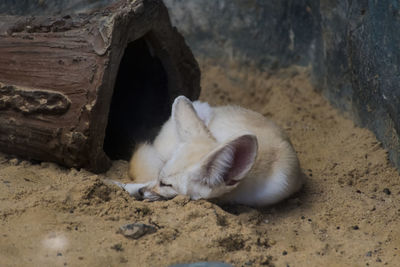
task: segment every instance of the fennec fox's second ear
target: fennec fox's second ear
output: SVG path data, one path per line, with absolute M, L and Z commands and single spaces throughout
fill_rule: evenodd
M 230 106 L 212 108 L 208 106 L 194 105 L 186 97 L 180 96 L 174 100 L 171 118 L 164 126 L 153 145 L 148 145 L 140 157 L 141 160 L 154 161 L 155 172 L 145 170 L 147 177 L 157 181 L 142 188 L 141 192 L 153 200 L 160 198 L 171 198 L 179 194 L 187 195 L 194 199 L 202 198 L 207 199 L 217 198 L 226 202 L 258 206 L 273 204 L 287 197 L 299 189 L 302 183 L 297 156 L 287 137 L 281 129 L 258 113 L 243 108 Z M 203 114 L 201 119 L 198 114 Z M 142 162 L 142 167 L 147 165 Z

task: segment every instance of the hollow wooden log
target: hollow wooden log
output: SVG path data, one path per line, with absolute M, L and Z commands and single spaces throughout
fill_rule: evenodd
M 84 167 L 92 171 L 99 172 L 105 171 L 110 165 L 110 155 L 115 158 L 122 158 L 131 153 L 134 143 L 140 139 L 146 139 L 169 115 L 171 101 L 181 93 L 195 100 L 198 96 L 200 91 L 200 74 L 198 66 L 190 50 L 179 33 L 171 25 L 167 10 L 161 0 L 122 1 L 102 9 L 84 14 L 74 14 L 50 17 L 0 16 L 0 151 L 32 159 L 57 162 L 70 167 Z M 111 150 L 117 146 L 125 150 L 120 157 Z M 123 140 L 130 140 L 125 145 Z

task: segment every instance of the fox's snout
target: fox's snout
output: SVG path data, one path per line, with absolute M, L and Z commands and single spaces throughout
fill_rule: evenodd
M 137 193 L 137 199 L 139 200 L 143 200 L 144 197 L 145 187 L 143 187 L 139 189 Z
M 137 194 L 135 194 L 135 198 L 138 200 L 158 201 L 161 200 L 165 200 L 169 199 L 161 195 L 157 192 L 156 191 L 157 188 L 155 187 L 143 186 L 145 187 L 141 187 L 137 192 Z

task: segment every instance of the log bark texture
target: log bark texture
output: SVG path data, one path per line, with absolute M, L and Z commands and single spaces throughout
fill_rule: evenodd
M 200 90 L 200 74 L 198 66 L 191 52 L 181 35 L 171 26 L 167 10 L 161 0 L 122 1 L 102 9 L 85 14 L 75 14 L 49 17 L 9 16 L 0 16 L 0 151 L 33 159 L 57 162 L 70 167 L 83 167 L 96 172 L 105 171 L 110 165 L 110 161 L 103 148 L 110 106 L 120 62 L 128 44 L 140 38 L 144 38 L 150 49 L 160 60 L 165 70 L 168 82 L 168 104 L 179 94 L 184 94 L 193 99 L 198 97 Z

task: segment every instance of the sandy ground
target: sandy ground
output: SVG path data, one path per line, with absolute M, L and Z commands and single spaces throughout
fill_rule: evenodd
M 216 105 L 235 103 L 253 109 L 273 119 L 287 131 L 297 151 L 307 182 L 301 192 L 279 205 L 258 209 L 242 206 L 220 206 L 204 200 L 190 201 L 184 197 L 178 197 L 173 200 L 153 203 L 136 201 L 117 188 L 103 183 L 103 177 L 127 181 L 127 162 L 117 160 L 110 171 L 102 176 L 85 171 L 65 168 L 52 163 L 32 163 L 4 155 L 0 155 L 0 266 L 167 266 L 171 264 L 201 261 L 224 261 L 235 266 L 396 266 L 400 261 L 400 190 L 399 175 L 387 160 L 387 154 L 370 131 L 357 127 L 334 109 L 310 86 L 307 69 L 293 68 L 272 73 L 259 73 L 247 68 L 221 68 L 208 63 L 202 63 L 202 99 Z M 140 222 L 155 226 L 158 231 L 133 241 L 116 232 L 120 226 L 131 222 Z

